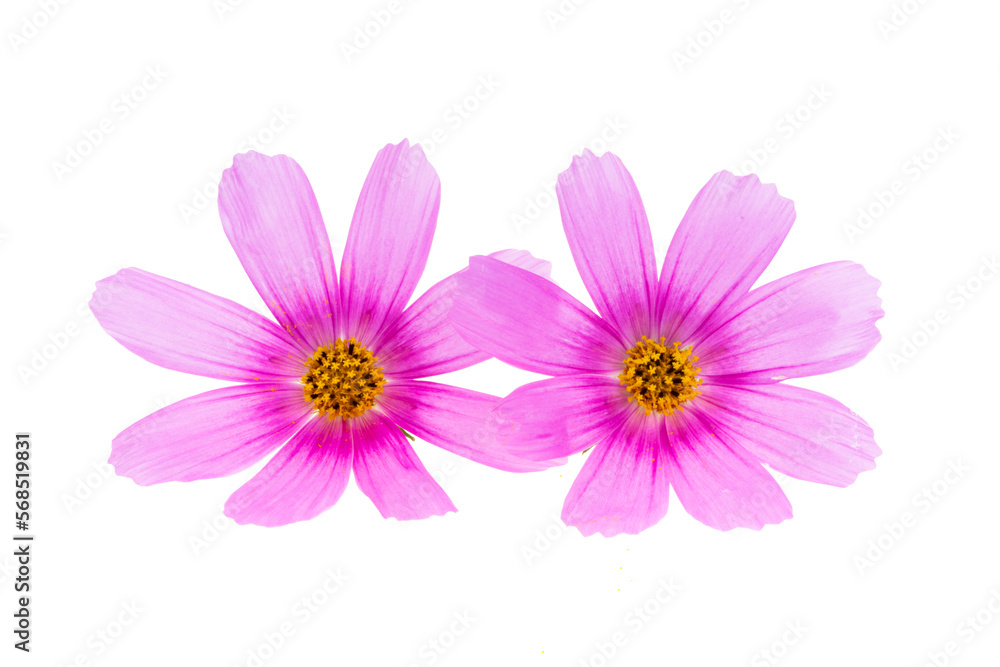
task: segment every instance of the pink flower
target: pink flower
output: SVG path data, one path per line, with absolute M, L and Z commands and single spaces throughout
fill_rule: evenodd
M 428 257 L 440 201 L 439 178 L 419 147 L 403 142 L 380 150 L 365 182 L 352 221 L 338 279 L 327 234 L 313 190 L 299 165 L 286 156 L 269 157 L 252 152 L 236 156 L 219 185 L 219 207 L 225 232 L 251 280 L 278 324 L 229 300 L 138 269 L 126 269 L 99 282 L 90 307 L 105 330 L 133 353 L 165 368 L 241 383 L 184 399 L 140 420 L 114 438 L 110 460 L 117 472 L 143 485 L 227 476 L 242 471 L 281 447 L 260 471 L 230 497 L 224 511 L 237 522 L 274 526 L 313 518 L 336 503 L 344 491 L 353 468 L 356 482 L 385 518 L 419 519 L 456 510 L 448 497 L 422 465 L 400 428 L 452 452 L 499 469 L 521 471 L 547 467 L 513 458 L 499 448 L 490 411 L 497 397 L 419 379 L 467 367 L 489 357 L 462 340 L 447 321 L 455 276 L 439 282 L 406 308 Z M 548 265 L 523 252 L 503 251 L 494 257 L 534 271 L 547 272 Z
M 846 487 L 881 454 L 869 425 L 839 402 L 820 393 L 781 383 L 785 379 L 826 373 L 851 366 L 865 356 L 881 338 L 874 324 L 883 314 L 876 294 L 879 283 L 855 263 L 839 261 L 807 269 L 751 290 L 793 225 L 794 205 L 754 176 L 715 175 L 694 199 L 673 238 L 658 277 L 651 234 L 638 190 L 619 158 L 609 153 L 599 158 L 586 150 L 558 179 L 557 191 L 565 230 L 577 267 L 600 316 L 548 280 L 489 257 L 472 257 L 469 271 L 459 275 L 452 320 L 469 343 L 514 366 L 554 377 L 522 386 L 500 402 L 496 411 L 511 425 L 506 446 L 513 455 L 546 462 L 593 448 L 565 501 L 561 518 L 585 534 L 639 533 L 666 515 L 670 484 L 688 513 L 710 527 L 725 530 L 740 526 L 756 529 L 791 517 L 791 506 L 778 484 L 762 464 L 791 477 Z

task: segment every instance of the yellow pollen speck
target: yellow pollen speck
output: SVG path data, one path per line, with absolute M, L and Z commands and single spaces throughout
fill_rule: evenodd
M 702 370 L 694 365 L 699 358 L 692 356 L 692 347 L 682 347 L 680 342 L 674 342 L 672 347 L 668 346 L 664 336 L 658 342 L 644 336 L 630 351 L 624 360 L 625 368 L 618 376 L 621 385 L 625 386 L 630 395 L 628 401 L 636 401 L 649 416 L 653 411 L 668 415 L 683 409 L 683 404 L 701 393 L 698 389 L 703 380 L 696 375 Z
M 326 415 L 329 420 L 338 417 L 345 419 L 361 416 L 374 405 L 376 397 L 382 393 L 385 380 L 376 356 L 352 337 L 347 340 L 338 338 L 332 346 L 319 346 L 306 362 L 307 371 L 302 377 L 303 392 L 306 402 L 311 403 L 320 415 Z

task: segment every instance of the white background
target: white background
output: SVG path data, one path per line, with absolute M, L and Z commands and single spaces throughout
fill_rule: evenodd
M 12 650 L 12 548 L 1 548 L 3 665 L 254 665 L 253 651 L 268 665 L 769 665 L 909 665 L 936 660 L 964 666 L 994 665 L 1000 650 L 1000 614 L 983 611 L 978 632 L 965 619 L 992 604 L 1000 611 L 996 410 L 998 281 L 988 263 L 1000 248 L 997 220 L 998 4 L 984 1 L 905 3 L 910 14 L 894 14 L 891 1 L 614 2 L 558 3 L 402 2 L 386 27 L 348 58 L 343 49 L 389 2 L 69 2 L 41 15 L 43 2 L 16 0 L 3 3 L 0 248 L 3 324 L 2 438 L 27 428 L 34 436 L 34 653 Z M 516 475 L 489 470 L 418 442 L 417 451 L 459 507 L 459 513 L 418 522 L 384 520 L 353 483 L 336 506 L 316 520 L 278 529 L 234 526 L 220 517 L 223 502 L 253 471 L 227 479 L 146 488 L 100 472 L 115 434 L 154 409 L 219 384 L 152 366 L 128 352 L 103 332 L 85 308 L 95 281 L 130 265 L 171 277 L 267 312 L 223 235 L 212 190 L 219 173 L 253 136 L 264 152 L 291 154 L 310 176 L 339 258 L 357 195 L 375 152 L 387 142 L 428 140 L 440 128 L 436 141 L 424 145 L 443 182 L 440 220 L 421 290 L 464 265 L 469 255 L 518 246 L 553 261 L 555 279 L 588 304 L 547 186 L 585 144 L 621 155 L 643 195 L 661 260 L 678 221 L 700 187 L 717 170 L 756 171 L 796 203 L 798 220 L 764 280 L 839 258 L 858 261 L 883 282 L 882 344 L 852 369 L 800 382 L 839 398 L 871 423 L 885 455 L 848 490 L 783 479 L 796 518 L 761 531 L 716 532 L 688 517 L 674 497 L 667 518 L 639 536 L 583 538 L 557 520 L 562 501 L 584 457 L 542 474 Z M 446 379 L 500 395 L 534 377 L 493 361 Z M 859 235 L 847 231 L 896 179 L 904 189 Z M 68 174 L 56 167 L 102 124 L 112 129 Z M 12 446 L 4 446 L 2 531 L 10 533 Z M 286 622 L 293 632 L 274 652 L 264 642 Z M 663 580 L 680 588 L 666 604 L 655 601 Z M 119 634 L 116 622 L 133 603 L 139 616 Z M 323 583 L 339 570 L 346 583 L 327 596 Z M 300 598 L 325 600 L 306 616 Z M 925 150 L 934 163 L 913 169 Z M 97 632 L 118 634 L 108 646 Z

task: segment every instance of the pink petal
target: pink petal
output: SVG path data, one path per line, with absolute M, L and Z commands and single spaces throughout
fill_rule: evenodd
M 778 195 L 775 185 L 762 185 L 756 175 L 737 177 L 724 170 L 714 175 L 694 199 L 673 237 L 664 262 L 659 284 L 659 307 L 661 314 L 661 327 L 669 339 L 687 342 L 709 316 L 746 293 L 768 265 L 791 227 L 795 214 L 792 202 Z
M 552 265 L 549 261 L 534 257 L 531 253 L 525 250 L 515 249 L 506 249 L 491 253 L 487 256 L 497 259 L 506 263 L 529 271 L 550 280 L 551 276 Z
M 395 323 L 384 331 L 375 347 L 385 372 L 395 378 L 419 378 L 455 371 L 489 359 L 490 355 L 475 348 L 461 337 L 450 322 L 448 316 L 453 304 L 453 292 L 457 285 L 456 275 L 466 271 L 467 267 L 434 285 L 405 310 Z M 547 277 L 552 267 L 549 262 L 535 258 L 527 251 L 506 250 L 493 253 L 489 256 Z
M 547 379 L 527 384 L 516 389 L 495 407 L 507 448 L 512 455 L 538 461 L 554 460 L 578 453 L 605 439 L 618 428 L 635 408 L 627 403 L 628 394 L 616 377 L 601 375 L 574 375 Z
M 872 430 L 864 420 L 837 401 L 821 393 L 783 384 L 748 386 L 703 385 L 703 395 L 699 398 L 712 406 L 710 414 L 717 427 L 716 431 L 744 448 L 762 462 L 778 472 L 804 480 L 844 487 L 854 482 L 860 472 L 875 468 L 875 458 L 882 453 L 875 443 Z
M 501 426 L 493 410 L 499 398 L 491 395 L 447 385 L 424 381 L 394 380 L 385 386 L 385 390 L 378 403 L 391 420 L 419 438 L 465 458 L 502 470 L 516 472 L 543 470 L 557 463 L 535 463 L 514 456 L 505 449 L 499 435 Z
M 457 275 L 458 285 L 450 318 L 462 337 L 475 347 L 516 367 L 549 375 L 619 372 L 626 350 L 612 328 L 569 294 L 547 279 L 493 258 L 477 256 L 470 259 L 469 270 Z
M 618 157 L 608 152 L 599 158 L 590 151 L 584 149 L 582 157 L 574 157 L 570 168 L 559 175 L 556 189 L 565 232 L 577 267 L 599 313 L 622 332 L 626 345 L 632 345 L 643 336 L 652 334 L 652 318 L 658 293 L 656 265 L 651 233 L 640 195 L 631 176 Z
M 233 166 L 224 172 L 219 187 L 219 210 L 225 232 L 252 282 L 280 325 L 310 354 L 318 346 L 335 339 L 337 330 L 337 286 L 336 271 L 328 237 L 318 205 L 310 184 L 300 166 L 285 155 L 270 157 L 252 151 L 234 157 Z
M 342 419 L 329 420 L 324 417 L 317 417 L 310 420 L 257 474 L 230 496 L 224 508 L 225 514 L 240 524 L 252 524 L 271 527 L 312 519 L 334 505 L 344 492 L 349 481 L 352 461 L 352 448 L 350 434 Z
M 359 487 L 373 502 L 384 518 L 392 517 L 401 520 L 421 519 L 456 511 L 450 499 L 424 467 L 397 425 L 373 411 L 362 417 L 351 422 L 355 445 L 354 473 Z
M 209 377 L 241 382 L 298 378 L 303 372 L 301 352 L 276 324 L 243 306 L 191 286 L 130 267 L 98 282 L 90 307 L 96 318 L 106 332 L 128 349 L 144 359 L 166 368 Z
M 757 460 L 722 432 L 716 430 L 710 421 L 691 404 L 684 411 L 675 413 L 667 424 L 667 436 L 664 451 L 671 459 L 671 481 L 682 504 L 689 514 L 706 525 L 721 530 L 743 527 L 758 530 L 767 524 L 778 523 L 792 516 L 791 506 L 779 485 Z
M 622 533 L 636 534 L 655 524 L 666 515 L 669 497 L 670 462 L 668 456 L 663 453 L 664 421 L 662 417 L 633 412 L 631 418 L 621 425 L 593 450 L 576 478 L 564 503 L 562 518 L 567 525 L 576 526 L 584 536 L 599 532 L 607 538 Z
M 795 273 L 758 288 L 733 304 L 729 319 L 695 346 L 703 376 L 728 376 L 727 383 L 770 383 L 786 378 L 822 374 L 849 367 L 867 355 L 881 338 L 875 323 L 883 314 L 877 292 L 879 281 L 868 275 L 860 265 L 849 262 L 834 262 Z
M 425 267 L 436 223 L 440 199 L 440 183 L 437 175 L 418 145 L 411 147 L 405 139 L 401 144 L 385 146 L 377 155 L 362 189 L 348 235 L 341 270 L 341 296 L 346 332 L 366 345 L 373 344 L 383 327 L 397 318 L 410 298 Z
M 131 478 L 141 486 L 170 481 L 189 481 L 227 476 L 248 468 L 284 442 L 300 427 L 311 408 L 303 399 L 301 387 L 292 383 L 255 383 L 217 389 L 187 398 L 156 411 L 121 432 L 113 441 L 110 461 L 119 475 Z

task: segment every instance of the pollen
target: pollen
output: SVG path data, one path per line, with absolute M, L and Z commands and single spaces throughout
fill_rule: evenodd
M 692 346 L 682 347 L 679 341 L 668 347 L 664 336 L 658 342 L 644 336 L 630 351 L 624 360 L 625 368 L 618 376 L 620 384 L 625 386 L 629 394 L 628 402 L 636 401 L 649 416 L 654 411 L 668 415 L 683 409 L 683 404 L 702 393 L 697 389 L 703 380 L 697 376 L 701 369 L 695 366 L 699 358 L 692 355 Z
M 305 363 L 308 370 L 301 378 L 305 400 L 313 405 L 317 412 L 331 420 L 337 417 L 348 419 L 361 416 L 374 406 L 376 397 L 382 393 L 385 380 L 377 357 L 369 350 L 352 337 L 346 340 L 338 338 L 333 345 L 318 347 Z

